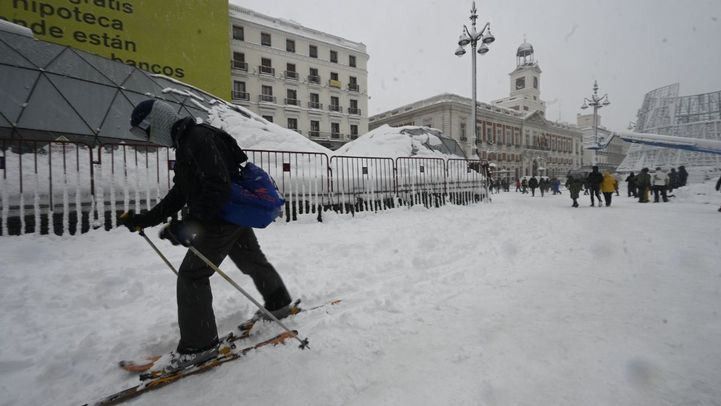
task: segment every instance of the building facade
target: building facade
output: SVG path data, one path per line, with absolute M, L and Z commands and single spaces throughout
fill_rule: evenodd
M 292 21 L 270 17 L 242 7 L 230 5 L 230 16 L 232 101 L 283 127 L 295 130 L 322 145 L 334 149 L 368 131 L 368 119 L 367 64 L 369 57 L 364 44 L 347 40 L 333 35 L 304 27 Z
M 521 98 L 510 108 L 500 106 L 501 103 L 477 103 L 476 136 L 472 127 L 472 99 L 452 94 L 442 94 L 369 117 L 369 123 L 371 130 L 387 123 L 391 126 L 412 125 L 433 127 L 459 142 L 468 158 L 486 160 L 495 166 L 500 178 L 512 178 L 535 175 L 562 176 L 572 169 L 582 165 L 582 132 L 574 126 L 545 120 L 543 111 L 546 105 L 540 100 L 540 86 L 532 86 L 528 89 L 512 90 L 509 98 L 530 96 L 526 103 L 520 102 Z M 528 64 L 533 60 L 532 55 L 521 52 L 528 43 L 524 43 L 518 50 L 527 58 L 518 60 L 517 68 L 510 76 L 513 88 L 518 77 L 535 74 L 537 85 L 540 80 L 540 69 L 535 62 Z M 529 83 L 534 83 L 533 75 Z

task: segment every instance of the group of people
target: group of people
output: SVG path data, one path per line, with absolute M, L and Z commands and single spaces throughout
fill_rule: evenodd
M 674 168 L 667 174 L 661 167 L 657 167 L 653 174 L 651 174 L 649 168 L 643 168 L 637 176 L 632 171 L 626 179 L 628 191 L 628 197 L 632 196 L 638 198 L 640 203 L 649 203 L 650 193 L 653 192 L 655 203 L 659 202 L 661 197 L 664 202 L 668 202 L 668 198 L 671 192 L 675 189 L 686 185 L 688 174 L 684 166 L 679 166 L 678 171 Z
M 533 176 L 529 179 L 524 178 L 522 179 L 516 178 L 515 185 L 516 183 L 516 192 L 520 191 L 523 195 L 529 193 L 529 189 L 532 196 L 535 197 L 536 188 L 537 190 L 538 188 L 542 198 L 550 189 L 554 193 L 552 195 L 561 194 L 560 188 L 561 182 L 555 177 L 550 179 L 542 177 L 539 179 Z
M 578 200 L 581 190 L 585 190 L 584 194 L 590 194 L 591 206 L 594 207 L 596 198 L 598 201 L 598 207 L 602 207 L 604 202 L 606 207 L 610 206 L 612 202 L 612 197 L 614 193 L 619 194 L 618 189 L 618 180 L 610 171 L 606 171 L 602 174 L 597 166 L 593 166 L 591 172 L 584 178 L 573 177 L 570 173 L 564 186 L 569 190 L 570 196 L 573 202 L 571 207 L 579 207 Z M 601 198 L 601 194 L 603 194 L 603 204 Z

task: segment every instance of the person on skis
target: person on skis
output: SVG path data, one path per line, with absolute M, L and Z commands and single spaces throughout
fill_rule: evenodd
M 183 221 L 172 221 L 161 230 L 159 238 L 168 240 L 174 245 L 192 246 L 217 266 L 228 256 L 243 273 L 250 276 L 264 300 L 264 307 L 280 320 L 291 313 L 291 298 L 281 277 L 265 257 L 251 228 L 237 225 L 222 219 L 221 211 L 231 195 L 231 178 L 248 158 L 232 137 L 223 131 L 205 124 L 199 124 L 191 117 L 181 118 L 169 104 L 156 99 L 140 102 L 131 113 L 131 132 L 155 144 L 174 148 L 176 152 L 174 184 L 165 197 L 148 212 L 140 213 L 127 212 L 118 221 L 133 232 L 162 223 L 183 209 Z M 179 269 L 176 287 L 180 340 L 165 370 L 178 370 L 214 357 L 218 353 L 219 341 L 213 308 L 210 280 L 214 270 L 194 254 L 188 250 Z M 264 313 L 259 310 L 254 317 L 261 318 Z

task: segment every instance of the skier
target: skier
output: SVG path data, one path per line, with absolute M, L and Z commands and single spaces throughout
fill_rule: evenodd
M 532 176 L 528 183 L 529 188 L 530 187 L 532 195 L 532 197 L 535 197 L 535 190 L 539 185 L 538 181 L 535 176 Z
M 591 201 L 591 207 L 595 206 L 594 201 L 594 194 L 597 199 L 601 208 L 601 202 L 600 187 L 603 180 L 603 175 L 599 171 L 598 166 L 592 166 L 592 172 L 588 174 L 587 180 L 588 188 L 590 193 Z
M 579 207 L 577 200 L 579 197 L 579 193 L 583 186 L 583 182 L 574 178 L 570 175 L 568 175 L 567 180 L 565 184 L 566 188 L 569 190 L 570 196 L 573 201 L 572 207 Z
M 251 228 L 239 226 L 222 220 L 220 212 L 230 196 L 231 176 L 239 171 L 239 164 L 246 161 L 247 157 L 233 138 L 222 131 L 207 125 L 197 124 L 192 117 L 181 118 L 171 106 L 163 101 L 150 99 L 137 104 L 131 115 L 131 132 L 142 136 L 150 142 L 176 149 L 174 185 L 160 202 L 148 212 L 140 214 L 131 212 L 121 218 L 121 224 L 126 225 L 131 232 L 160 224 L 186 206 L 187 214 L 182 221 L 173 221 L 161 230 L 160 239 L 167 239 L 174 245 L 192 246 L 218 266 L 227 255 L 242 272 L 250 276 L 265 301 L 265 308 L 278 318 L 287 317 L 290 313 L 291 298 L 280 276 L 265 257 Z M 212 302 L 210 276 L 215 272 L 189 250 L 179 269 L 176 289 L 180 338 L 176 351 L 170 355 L 169 365 L 162 367 L 166 371 L 176 371 L 214 357 L 218 352 L 219 342 Z
M 634 172 L 630 172 L 629 176 L 626 178 L 627 186 L 628 197 L 629 197 L 633 196 L 634 198 L 638 196 L 637 195 L 636 176 L 635 177 Z

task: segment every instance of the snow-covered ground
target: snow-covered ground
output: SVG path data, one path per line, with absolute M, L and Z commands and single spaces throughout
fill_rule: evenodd
M 356 216 L 327 214 L 323 223 L 311 221 L 275 224 L 257 234 L 265 252 L 284 277 L 291 292 L 309 305 L 340 297 L 344 301 L 338 306 L 299 315 L 286 323 L 310 338 L 311 350 L 301 351 L 293 344 L 251 352 L 245 358 L 141 396 L 134 405 L 276 404 L 291 405 L 715 405 L 721 402 L 721 229 L 720 196 L 709 183 L 681 192 L 668 204 L 639 204 L 621 195 L 610 208 L 590 208 L 584 195 L 581 208 L 572 209 L 567 195 L 530 198 L 513 192 L 493 196 L 493 203 L 425 210 L 419 206 Z M 137 378 L 116 368 L 118 359 L 172 350 L 177 338 L 174 277 L 141 237 L 120 229 L 75 236 L 0 237 L 0 405 L 80 404 L 137 383 Z M 253 311 L 252 305 L 217 275 L 212 279 L 219 330 L 228 331 Z M 176 265 L 185 251 L 164 243 L 152 231 L 147 232 Z M 253 292 L 252 283 L 227 261 L 222 265 L 243 287 Z M 254 341 L 277 334 L 277 326 L 261 325 Z

